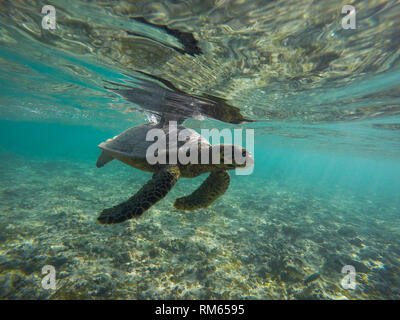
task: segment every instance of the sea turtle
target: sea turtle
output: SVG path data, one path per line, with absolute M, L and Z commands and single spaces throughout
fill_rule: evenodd
M 230 177 L 227 170 L 238 168 L 246 168 L 254 164 L 252 156 L 247 150 L 239 146 L 225 144 L 212 146 L 205 138 L 195 131 L 184 127 L 180 124 L 173 126 L 162 123 L 154 124 L 148 123 L 127 129 L 119 135 L 98 145 L 102 151 L 95 166 L 101 167 L 112 160 L 117 159 L 122 162 L 137 169 L 154 173 L 151 179 L 134 195 L 126 201 L 111 208 L 103 210 L 97 220 L 102 224 L 108 224 L 119 223 L 142 214 L 153 205 L 166 196 L 180 177 L 193 178 L 203 173 L 210 172 L 208 177 L 197 190 L 188 196 L 177 199 L 174 204 L 175 208 L 183 210 L 193 210 L 208 206 L 226 192 L 230 182 Z M 148 159 L 148 151 L 154 141 L 146 141 L 146 137 L 151 129 L 158 129 L 159 133 L 164 133 L 165 148 L 159 148 L 154 152 L 155 156 L 165 155 L 166 164 L 156 163 L 152 165 Z M 196 155 L 197 162 L 186 163 L 178 157 L 176 162 L 171 161 L 173 154 L 177 155 L 177 152 L 185 152 L 185 156 L 190 156 L 192 146 L 196 146 L 198 151 Z M 184 133 L 185 141 L 172 138 Z M 236 161 L 235 153 L 241 153 L 242 161 Z M 201 152 L 208 148 L 208 160 L 204 157 Z M 158 142 L 162 143 L 159 137 Z

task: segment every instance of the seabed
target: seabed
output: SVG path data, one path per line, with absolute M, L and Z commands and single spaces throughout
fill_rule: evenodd
M 172 205 L 175 198 L 195 189 L 205 177 L 180 180 L 170 194 L 138 219 L 112 226 L 99 225 L 95 220 L 100 211 L 127 198 L 144 184 L 150 176 L 116 162 L 109 163 L 102 171 L 94 167 L 93 163 L 80 162 L 33 160 L 11 154 L 1 154 L 0 171 L 3 178 L 0 182 L 0 284 L 0 297 L 8 299 L 343 299 L 400 299 L 400 248 L 398 237 L 400 221 L 394 204 L 383 200 L 370 201 L 368 195 L 361 197 L 348 191 L 336 190 L 332 198 L 332 190 L 308 191 L 307 186 L 289 185 L 275 177 L 265 184 L 265 179 L 254 176 L 235 176 L 227 193 L 210 208 L 189 212 L 176 211 Z M 41 268 L 45 265 L 53 265 L 57 271 L 57 290 L 43 290 Z M 355 291 L 341 288 L 342 275 L 341 270 L 344 265 L 353 265 L 357 271 Z

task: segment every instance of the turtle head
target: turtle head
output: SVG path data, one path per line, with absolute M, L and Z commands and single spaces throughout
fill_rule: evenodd
M 249 151 L 244 148 L 240 146 L 229 144 L 218 144 L 220 145 L 215 145 L 211 147 L 212 151 L 212 163 L 218 165 L 216 166 L 221 166 L 221 169 L 230 170 L 238 168 L 246 168 L 250 167 L 254 165 L 254 159 L 252 155 Z

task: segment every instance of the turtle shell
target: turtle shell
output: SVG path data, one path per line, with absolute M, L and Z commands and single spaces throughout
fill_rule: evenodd
M 208 141 L 198 133 L 196 131 L 180 126 L 163 127 L 157 124 L 145 124 L 130 128 L 113 138 L 99 144 L 98 147 L 113 157 L 125 162 L 122 159 L 130 158 L 131 160 L 138 161 L 146 161 L 146 152 L 149 147 L 156 142 L 162 142 L 160 145 L 166 146 L 165 150 L 158 149 L 158 152 L 168 152 L 168 150 L 177 150 L 184 145 L 188 146 L 192 143 L 197 143 L 201 142 L 202 145 L 210 145 Z M 183 141 L 178 140 L 179 134 L 183 135 L 187 138 Z M 157 130 L 161 130 L 165 133 L 162 135 L 160 131 L 149 132 L 154 129 Z M 162 136 L 160 141 L 154 135 Z M 147 134 L 150 140 L 151 141 L 146 141 Z

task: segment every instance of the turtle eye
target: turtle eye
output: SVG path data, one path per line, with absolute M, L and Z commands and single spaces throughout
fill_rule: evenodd
M 186 156 L 189 157 L 190 155 L 190 150 L 189 148 L 186 152 Z
M 242 156 L 245 157 L 247 155 L 246 150 L 243 150 L 242 152 Z

